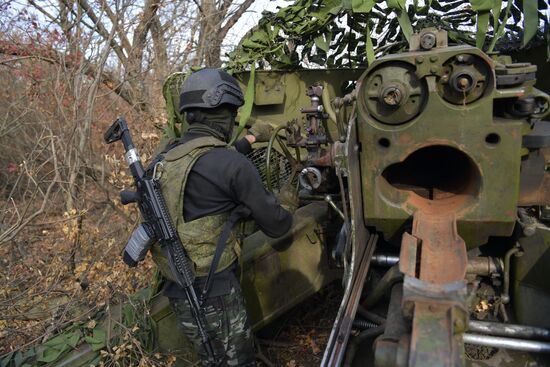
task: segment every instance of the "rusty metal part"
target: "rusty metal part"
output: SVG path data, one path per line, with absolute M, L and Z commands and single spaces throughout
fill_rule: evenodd
M 320 157 L 312 161 L 312 164 L 316 166 L 329 167 L 333 165 L 333 157 L 332 150 L 328 149 L 325 153 L 324 148 Z
M 362 291 L 364 282 L 370 265 L 370 260 L 378 239 L 378 234 L 371 234 L 368 241 L 363 257 L 358 265 L 357 273 L 354 278 L 349 297 L 346 303 L 344 311 L 342 315 L 336 319 L 335 326 L 332 330 L 321 366 L 340 366 L 344 357 L 347 343 L 349 339 L 352 325 L 357 309 Z M 329 351 L 328 347 L 331 343 L 333 341 L 332 349 Z
M 404 233 L 400 257 L 400 270 L 405 274 L 429 282 L 440 284 L 463 280 L 466 274 L 467 256 L 465 244 L 458 234 L 456 228 L 456 218 L 454 213 L 434 213 L 418 210 L 414 215 L 412 234 Z
M 466 284 L 464 280 L 467 264 L 467 256 L 465 243 L 457 232 L 455 213 L 444 213 L 427 210 L 419 210 L 414 214 L 412 234 L 404 233 L 402 243 L 399 267 L 404 274 L 403 308 L 404 316 L 412 319 L 412 328 L 408 358 L 409 366 L 459 366 L 463 365 L 461 332 L 466 328 L 467 319 Z
M 550 343 L 528 340 L 509 338 L 493 336 L 472 334 L 463 334 L 463 342 L 469 344 L 485 346 L 530 352 L 539 353 L 550 353 Z
M 492 335 L 495 336 L 500 336 L 521 338 L 543 340 L 550 340 L 550 329 L 538 327 L 524 325 L 510 324 L 491 322 L 470 320 L 468 330 L 475 333 Z

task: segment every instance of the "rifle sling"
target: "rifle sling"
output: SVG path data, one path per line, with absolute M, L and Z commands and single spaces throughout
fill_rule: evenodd
M 207 298 L 210 290 L 214 274 L 217 268 L 228 239 L 231 232 L 233 228 L 237 221 L 249 215 L 250 214 L 250 210 L 244 206 L 240 205 L 233 209 L 224 225 L 224 227 L 220 236 L 217 241 L 215 253 L 210 267 L 200 299 L 201 306 Z

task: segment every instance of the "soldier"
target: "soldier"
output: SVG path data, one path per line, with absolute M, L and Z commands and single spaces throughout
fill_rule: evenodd
M 178 141 L 167 148 L 161 155 L 163 165 L 160 181 L 170 214 L 185 248 L 194 265 L 197 278 L 194 284 L 198 295 L 202 291 L 216 248 L 216 243 L 231 212 L 237 207 L 243 206 L 248 209 L 259 227 L 267 236 L 280 237 L 290 229 L 292 222 L 292 214 L 280 205 L 295 209 L 297 205 L 297 196 L 289 192 L 279 196 L 281 202 L 265 189 L 256 169 L 244 155 L 251 150 L 251 143 L 268 140 L 272 129 L 268 124 L 256 123 L 247 136 L 236 142 L 234 151 L 226 146 L 232 135 L 237 109 L 245 102 L 237 80 L 224 71 L 216 69 L 203 69 L 190 75 L 184 83 L 180 97 L 180 113 L 185 113 L 189 128 Z M 234 228 L 221 255 L 204 307 L 208 331 L 214 346 L 215 355 L 222 361 L 220 366 L 255 366 L 253 339 L 239 282 L 236 276 L 238 254 L 241 253 Z M 157 245 L 152 248 L 153 257 L 167 280 L 164 293 L 169 299 L 182 330 L 192 342 L 204 365 L 207 358 L 206 352 L 198 336 L 196 324 L 182 289 L 175 283 L 166 262 Z

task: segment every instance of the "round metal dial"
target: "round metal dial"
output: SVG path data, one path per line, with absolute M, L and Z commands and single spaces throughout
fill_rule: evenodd
M 424 106 L 427 94 L 427 89 L 424 83 L 417 78 L 414 66 L 403 62 L 393 62 L 384 64 L 370 72 L 365 79 L 361 89 L 359 98 L 363 99 L 369 115 L 381 123 L 392 125 L 399 125 L 408 122 L 419 114 Z
M 443 75 L 438 82 L 438 94 L 444 99 L 452 104 L 461 105 L 472 103 L 482 97 L 487 89 L 491 85 L 492 75 L 492 70 L 485 60 L 476 55 L 466 54 L 460 54 L 446 61 L 443 66 Z

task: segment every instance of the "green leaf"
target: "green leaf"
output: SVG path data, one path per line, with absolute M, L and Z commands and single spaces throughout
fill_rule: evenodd
M 0 367 L 5 367 L 9 366 L 9 364 L 11 360 L 14 353 L 15 352 L 11 352 L 7 354 L 0 360 Z
M 374 49 L 369 26 L 369 22 L 367 20 L 366 27 L 366 36 L 365 34 L 366 40 L 366 53 L 368 65 L 370 66 L 373 61 L 375 60 L 375 56 Z
M 478 13 L 477 20 L 476 46 L 477 48 L 482 49 L 485 42 L 486 35 L 488 28 L 490 15 L 490 11 L 484 11 Z
M 255 88 L 255 63 L 252 63 L 249 79 L 246 90 L 244 98 L 245 101 L 240 113 L 240 119 L 238 128 L 237 132 L 233 137 L 229 145 L 232 145 L 236 139 L 244 129 L 244 128 L 250 117 L 253 104 L 254 100 Z
M 496 30 L 499 24 L 499 19 L 502 6 L 502 0 L 494 0 L 492 11 L 494 23 L 493 22 L 494 34 L 496 33 Z
M 87 336 L 85 337 L 85 341 L 90 345 L 93 351 L 97 351 L 101 349 L 106 346 L 106 333 L 104 330 L 100 329 L 94 329 L 93 331 L 93 335 L 91 336 Z
M 23 356 L 21 352 L 22 351 L 18 351 L 15 355 L 14 359 L 14 363 L 16 367 L 20 367 L 23 363 Z
M 316 37 L 314 41 L 316 46 L 320 49 L 326 52 L 328 52 L 329 48 L 329 41 L 325 39 L 325 35 L 321 35 L 318 37 Z
M 494 0 L 471 0 L 471 5 L 473 10 L 477 12 L 490 11 L 494 6 Z
M 538 14 L 538 0 L 523 0 L 524 25 L 524 29 L 523 46 L 525 47 L 530 40 L 534 37 L 537 31 L 539 21 Z
M 42 362 L 50 363 L 55 361 L 59 359 L 64 353 L 75 347 L 80 339 L 80 332 L 76 331 L 75 332 L 65 333 L 59 335 L 49 340 L 38 347 L 37 354 L 37 361 Z
M 353 12 L 358 13 L 370 13 L 375 4 L 374 0 L 352 0 L 352 8 Z
M 406 0 L 388 0 L 386 1 L 388 8 L 392 9 L 401 10 L 405 9 L 406 4 Z
M 399 11 L 398 12 L 398 21 L 401 28 L 401 30 L 407 41 L 409 41 L 411 36 L 413 32 L 413 30 L 410 19 L 406 11 L 402 10 L 401 10 Z

